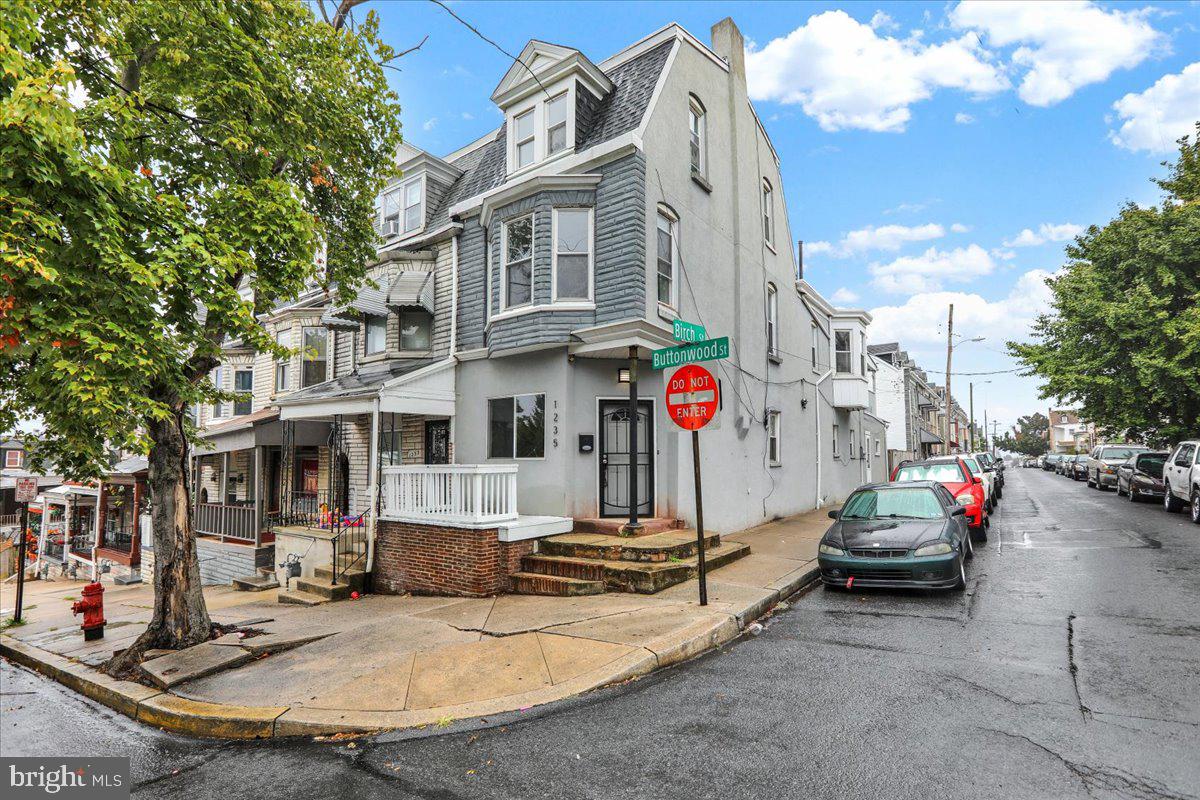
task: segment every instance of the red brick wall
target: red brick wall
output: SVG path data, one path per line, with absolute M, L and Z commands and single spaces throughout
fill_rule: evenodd
M 495 595 L 509 590 L 509 574 L 519 571 L 521 558 L 533 552 L 534 540 L 515 542 L 500 542 L 495 529 L 476 530 L 409 523 L 380 521 L 377 532 L 373 570 L 373 589 L 380 593 L 405 593 L 477 597 Z

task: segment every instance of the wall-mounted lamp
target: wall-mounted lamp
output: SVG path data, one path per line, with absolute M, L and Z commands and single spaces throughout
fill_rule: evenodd
M 621 384 L 626 384 L 630 383 L 630 369 L 627 367 L 618 368 L 618 374 L 617 381 Z

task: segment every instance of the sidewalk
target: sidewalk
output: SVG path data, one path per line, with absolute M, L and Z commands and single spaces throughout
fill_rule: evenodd
M 815 578 L 817 543 L 829 524 L 824 511 L 814 511 L 726 537 L 752 546 L 750 555 L 708 574 L 709 606 L 700 608 L 695 579 L 652 595 L 614 593 L 570 598 L 522 595 L 475 599 L 376 595 L 313 607 L 277 604 L 274 591 L 255 593 L 214 586 L 205 592 L 212 621 L 245 626 L 264 633 L 244 638 L 232 635 L 145 662 L 156 687 L 111 680 L 94 668 L 134 639 L 150 618 L 152 591 L 147 585 L 105 588 L 106 638 L 86 645 L 70 607 L 84 582 L 35 582 L 27 583 L 25 625 L 6 629 L 0 640 L 0 652 L 140 721 L 190 735 L 247 738 L 325 734 L 447 724 L 452 720 L 523 710 L 647 673 L 734 640 L 748 623 Z M 0 607 L 9 618 L 16 589 L 9 583 L 0 590 Z

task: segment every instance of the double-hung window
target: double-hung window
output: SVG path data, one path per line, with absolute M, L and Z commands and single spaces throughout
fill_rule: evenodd
M 768 283 L 766 293 L 766 334 L 768 355 L 777 356 L 779 352 L 778 323 L 778 302 L 777 289 L 773 283 Z
M 767 420 L 768 454 L 770 465 L 777 466 L 781 464 L 781 445 L 780 412 L 777 410 L 768 411 Z
M 810 324 L 811 339 L 810 348 L 810 359 L 813 372 L 819 372 L 818 351 L 818 347 L 819 327 L 815 321 Z
M 419 310 L 404 310 L 399 313 L 400 349 L 406 351 L 427 351 L 431 349 L 432 316 L 428 312 Z
M 327 379 L 328 328 L 314 326 L 307 326 L 302 328 L 302 363 L 301 386 L 303 388 L 323 382 Z
M 251 395 L 253 390 L 253 371 L 249 369 L 239 369 L 234 371 L 234 390 L 245 396 L 234 401 L 233 413 L 234 417 L 249 414 L 253 411 L 253 403 Z
M 290 379 L 290 355 L 286 355 L 276 362 L 275 369 L 275 392 L 288 392 Z M 285 330 L 276 332 L 276 343 L 282 347 L 289 347 L 288 339 L 289 331 Z
M 675 303 L 676 268 L 678 255 L 677 248 L 676 229 L 679 219 L 660 207 L 658 212 L 657 225 L 657 254 L 656 252 L 658 300 L 662 304 L 673 307 Z
M 365 334 L 365 353 L 368 355 L 385 352 L 386 343 L 387 317 L 382 315 L 366 315 L 364 320 Z
M 419 230 L 423 225 L 423 177 L 416 177 L 383 193 L 379 202 L 379 232 L 381 236 L 388 237 L 404 235 Z
M 765 178 L 762 183 L 762 203 L 763 225 L 763 235 L 764 241 L 768 244 L 773 244 L 774 225 L 773 222 L 773 192 L 771 184 Z
M 833 424 L 832 429 L 832 452 L 834 457 L 840 457 L 840 426 L 837 424 Z
M 855 438 L 856 434 L 855 429 L 851 428 L 850 430 L 849 453 L 849 458 L 854 460 L 855 456 Z
M 705 112 L 703 107 L 696 98 L 691 98 L 689 106 L 689 125 L 690 159 L 691 171 L 695 174 L 703 175 L 706 168 L 706 133 L 705 129 L 706 121 Z
M 516 168 L 520 169 L 533 163 L 535 159 L 535 108 L 531 109 L 515 117 L 513 121 L 515 128 L 514 151 L 514 163 Z
M 224 367 L 218 365 L 211 374 L 211 379 L 214 386 L 217 390 L 224 390 L 225 386 Z M 214 420 L 225 417 L 225 404 L 220 402 L 212 404 L 212 411 L 211 415 Z
M 404 185 L 404 232 L 408 233 L 420 229 L 423 221 L 423 181 L 418 178 Z
M 592 208 L 560 208 L 554 210 L 554 300 L 590 300 L 592 295 Z
M 23 451 L 14 449 L 5 452 L 5 468 L 12 469 L 17 469 L 21 468 L 22 464 Z
M 530 394 L 511 397 L 497 398 L 488 400 L 489 422 L 489 458 L 543 458 L 545 449 L 545 394 Z
M 546 102 L 546 155 L 549 156 L 566 149 L 568 145 L 567 139 L 568 127 L 568 112 L 569 92 L 564 92 Z
M 834 332 L 835 346 L 835 368 L 837 373 L 842 373 L 847 374 L 852 373 L 851 332 L 844 330 L 838 330 Z
M 503 307 L 509 308 L 532 303 L 533 228 L 533 215 L 504 223 L 503 231 Z
M 865 333 L 860 333 L 860 349 L 859 353 L 860 357 L 860 374 L 864 377 L 866 377 L 867 371 L 867 350 L 866 337 Z

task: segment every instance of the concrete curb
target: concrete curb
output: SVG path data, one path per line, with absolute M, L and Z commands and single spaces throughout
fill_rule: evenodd
M 4 635 L 0 635 L 0 655 L 54 680 L 95 701 L 140 722 L 194 738 L 255 739 L 324 735 L 342 732 L 367 733 L 430 726 L 443 719 L 462 720 L 551 704 L 660 670 L 718 648 L 740 637 L 747 625 L 820 578 L 816 567 L 769 589 L 773 595 L 741 609 L 717 612 L 679 631 L 678 638 L 659 641 L 597 669 L 559 684 L 523 694 L 434 709 L 394 712 L 228 705 L 192 700 L 134 682 L 116 680 L 95 669 Z

